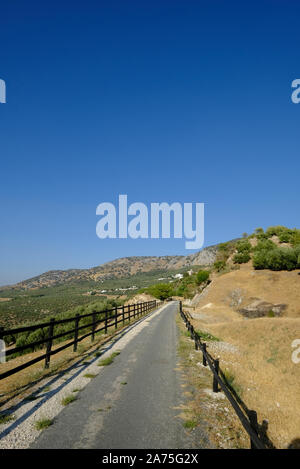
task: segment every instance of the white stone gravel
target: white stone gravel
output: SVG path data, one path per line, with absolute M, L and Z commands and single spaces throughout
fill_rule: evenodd
M 159 314 L 168 305 L 164 305 L 155 312 L 141 319 L 136 323 L 129 327 L 124 331 L 119 332 L 110 342 L 106 344 L 100 350 L 104 352 L 100 357 L 94 358 L 95 352 L 91 353 L 90 364 L 80 364 L 78 367 L 74 366 L 64 375 L 51 376 L 45 383 L 37 394 L 38 398 L 33 401 L 26 401 L 26 399 L 16 405 L 16 409 L 13 414 L 14 420 L 0 426 L 0 449 L 27 449 L 39 435 L 40 431 L 35 428 L 35 422 L 45 418 L 53 420 L 65 408 L 61 403 L 63 399 L 71 394 L 76 395 L 77 393 L 71 392 L 75 389 L 81 390 L 89 383 L 92 378 L 83 377 L 87 373 L 97 375 L 103 371 L 103 367 L 97 365 L 98 363 L 105 358 L 109 357 L 113 352 L 120 351 L 125 347 L 128 342 L 145 328 L 153 318 Z M 47 388 L 50 384 L 50 389 L 43 392 L 43 388 Z

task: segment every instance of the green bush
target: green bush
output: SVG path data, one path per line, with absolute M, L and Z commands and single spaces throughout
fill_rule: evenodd
M 300 248 L 294 248 L 276 247 L 270 250 L 259 250 L 254 253 L 253 260 L 253 265 L 255 269 L 269 269 L 275 271 L 287 270 L 290 271 L 296 269 L 299 265 L 299 252 Z
M 300 245 L 300 230 L 296 230 L 296 228 L 293 232 L 292 239 L 291 237 L 291 242 L 292 246 L 295 246 Z
M 294 270 L 297 266 L 297 258 L 296 254 L 294 250 L 289 248 L 278 248 L 268 252 L 267 258 L 268 268 L 272 270 Z
M 226 262 L 232 253 L 235 251 L 236 247 L 236 241 L 229 241 L 231 242 L 221 243 L 218 247 L 218 249 L 216 261 L 217 262 L 221 261 L 226 263 Z
M 256 228 L 255 232 L 254 233 L 258 240 L 259 239 L 267 239 L 267 235 L 264 231 L 263 228 Z
M 277 225 L 279 226 L 270 226 L 266 231 L 266 235 L 269 237 L 276 236 L 280 236 L 283 232 L 287 230 L 288 229 L 283 226 Z
M 218 247 L 219 251 L 227 252 L 228 251 L 230 247 L 230 243 L 228 242 L 224 243 L 220 243 Z
M 217 260 L 219 261 L 214 262 L 213 267 L 214 265 L 215 270 L 218 272 L 220 272 L 225 269 L 226 265 L 226 262 L 222 260 Z
M 241 240 L 236 244 L 236 248 L 239 254 L 240 253 L 249 253 L 251 251 L 252 247 L 249 241 L 247 240 Z
M 280 225 L 276 226 L 269 227 L 266 231 L 266 234 L 268 238 L 272 237 L 273 235 L 278 236 L 280 242 L 283 243 L 289 243 L 293 245 L 291 246 L 297 246 L 295 245 L 300 244 L 300 230 L 295 228 L 293 229 L 288 228 Z
M 273 249 L 277 247 L 276 246 L 271 240 L 267 239 L 262 239 L 264 240 L 259 240 L 257 244 L 253 249 L 254 252 L 261 251 L 268 251 Z
M 196 279 L 196 283 L 199 285 L 204 282 L 206 282 L 209 278 L 209 272 L 205 270 L 200 270 L 197 274 Z
M 279 238 L 284 235 L 291 236 L 295 230 L 290 229 L 284 226 L 279 225 L 277 226 L 273 226 L 269 227 L 266 231 L 266 235 L 269 237 L 276 236 L 280 237 Z
M 187 297 L 189 293 L 187 287 L 185 285 L 181 284 L 175 292 L 175 295 L 178 296 Z
M 292 234 L 288 233 L 289 232 L 285 232 L 281 234 L 280 233 L 279 240 L 282 243 L 289 243 L 291 242 L 293 238 Z
M 268 251 L 266 250 L 257 250 L 256 252 L 255 250 L 252 260 L 254 269 L 259 270 L 268 268 L 267 265 L 267 257 Z
M 241 252 L 236 254 L 235 254 L 233 258 L 233 262 L 236 264 L 238 264 L 247 263 L 251 258 L 249 252 Z

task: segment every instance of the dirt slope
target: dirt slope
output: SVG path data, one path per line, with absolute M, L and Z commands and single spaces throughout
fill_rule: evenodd
M 241 266 L 240 270 L 236 270 L 226 274 L 218 275 L 213 278 L 213 283 L 204 295 L 201 296 L 197 305 L 197 311 L 208 304 L 211 304 L 210 308 L 214 308 L 220 312 L 225 312 L 227 317 L 229 311 L 234 312 L 246 306 L 257 298 L 275 304 L 283 304 L 287 305 L 286 309 L 282 314 L 286 317 L 300 317 L 300 271 L 297 270 L 289 272 L 285 271 L 277 272 L 267 270 L 257 271 L 253 270 L 250 264 Z M 237 314 L 236 318 L 240 317 Z

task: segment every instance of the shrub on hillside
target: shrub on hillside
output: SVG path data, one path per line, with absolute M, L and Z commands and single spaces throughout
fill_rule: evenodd
M 231 242 L 222 243 L 218 246 L 218 250 L 217 254 L 216 261 L 214 264 L 214 266 L 218 271 L 223 270 L 229 257 L 235 252 L 236 246 L 236 241 L 229 241 Z
M 234 263 L 237 264 L 247 263 L 251 258 L 250 253 L 246 251 L 247 252 L 241 252 L 234 255 L 233 260 Z
M 272 226 L 267 229 L 266 232 L 267 237 L 269 238 L 273 236 L 278 236 L 280 242 L 283 243 L 289 243 L 293 245 L 291 246 L 297 246 L 295 245 L 300 244 L 300 230 L 295 228 L 296 229 L 291 229 L 284 226 L 279 225 L 277 226 Z
M 218 272 L 220 272 L 225 269 L 226 265 L 226 262 L 222 260 L 217 260 L 219 261 L 214 262 L 213 267 L 214 265 L 214 269 Z
M 254 236 L 258 237 L 256 238 L 259 239 L 265 239 L 267 238 L 267 234 L 264 232 L 263 228 L 256 228 L 254 232 Z
M 266 231 L 266 234 L 268 237 L 277 236 L 279 237 L 285 234 L 286 235 L 292 235 L 295 230 L 288 228 L 284 226 L 279 225 L 277 226 L 273 226 L 269 227 Z
M 179 286 L 175 292 L 175 295 L 178 296 L 182 296 L 184 297 L 187 292 L 187 290 L 186 286 L 182 284 L 182 285 Z
M 293 238 L 292 234 L 288 233 L 289 232 L 285 232 L 281 234 L 280 233 L 279 240 L 282 243 L 289 243 L 291 242 Z
M 293 247 L 294 246 L 300 245 L 300 230 L 295 229 L 294 231 L 293 229 L 293 234 L 291 239 L 291 243 Z
M 255 250 L 252 260 L 254 269 L 259 270 L 263 269 L 267 269 L 267 257 L 268 251 L 266 250 L 257 250 L 256 252 Z
M 268 252 L 267 259 L 268 268 L 272 270 L 293 270 L 297 268 L 297 258 L 296 254 L 294 250 L 289 248 L 278 248 Z
M 241 240 L 236 244 L 236 248 L 239 254 L 240 253 L 249 253 L 251 251 L 252 247 L 249 241 L 247 240 Z
M 276 246 L 271 240 L 267 239 L 263 239 L 259 241 L 258 242 L 257 244 L 253 249 L 254 252 L 261 251 L 268 251 L 276 248 Z
M 227 252 L 227 251 L 229 248 L 229 242 L 224 242 L 226 243 L 220 243 L 218 247 L 219 251 Z
M 300 266 L 299 262 L 300 248 L 298 246 L 295 248 L 276 247 L 270 250 L 259 250 L 254 253 L 253 260 L 253 265 L 255 269 L 268 269 L 276 271 L 285 270 L 291 271 L 295 269 Z
M 206 282 L 209 278 L 209 272 L 205 270 L 201 270 L 197 273 L 196 280 L 197 285 L 199 285 L 204 282 Z

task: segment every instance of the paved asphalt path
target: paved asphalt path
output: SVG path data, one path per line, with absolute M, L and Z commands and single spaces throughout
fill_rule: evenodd
M 102 372 L 87 385 L 78 395 L 78 399 L 62 410 L 51 427 L 43 431 L 31 448 L 50 448 L 125 449 L 196 448 L 209 446 L 205 433 L 199 426 L 193 432 L 185 430 L 180 414 L 185 401 L 183 383 L 180 371 L 178 370 L 176 314 L 178 310 L 178 303 L 172 302 L 165 307 L 162 312 L 154 317 L 148 316 L 142 320 L 148 322 L 147 326 L 129 341 L 111 365 L 103 368 Z

